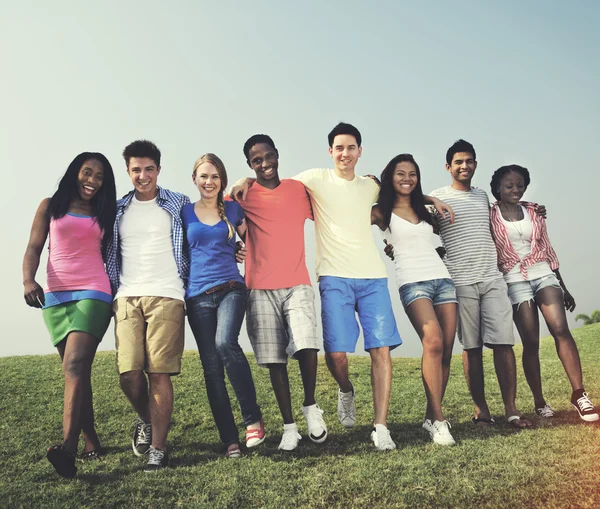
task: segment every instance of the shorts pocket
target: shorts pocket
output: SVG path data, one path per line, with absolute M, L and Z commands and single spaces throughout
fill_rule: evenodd
M 115 316 L 115 321 L 118 322 L 125 320 L 127 317 L 127 301 L 126 297 L 121 299 L 117 299 L 113 304 L 113 312 Z
M 185 313 L 184 310 L 184 302 L 176 299 L 165 299 L 160 303 L 161 315 L 162 319 L 166 321 L 170 321 L 179 323 L 183 322 Z

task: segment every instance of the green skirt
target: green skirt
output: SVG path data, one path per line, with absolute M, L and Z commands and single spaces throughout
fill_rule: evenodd
M 110 304 L 102 301 L 91 299 L 84 299 L 82 300 L 69 302 L 43 309 L 43 318 L 50 334 L 53 345 L 56 346 L 67 337 L 70 332 L 79 331 L 87 333 L 94 336 L 100 343 L 109 325 L 112 313 L 112 308 Z

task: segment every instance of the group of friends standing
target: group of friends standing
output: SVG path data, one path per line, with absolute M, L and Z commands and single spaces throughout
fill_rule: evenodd
M 293 415 L 287 367 L 289 357 L 298 361 L 304 392 L 302 408 L 310 441 L 324 443 L 328 433 L 322 410 L 314 400 L 319 346 L 313 291 L 305 260 L 304 224 L 307 219 L 315 222 L 317 266 L 326 365 L 339 386 L 337 410 L 340 423 L 348 429 L 356 424 L 355 389 L 349 376 L 347 352 L 354 352 L 361 328 L 370 358 L 374 411 L 371 439 L 378 450 L 397 448 L 386 425 L 393 376 L 390 351 L 402 343 L 393 313 L 384 264 L 372 235 L 372 224 L 384 233 L 386 254 L 393 259 L 401 302 L 423 345 L 422 374 L 427 403 L 423 427 L 437 445 L 456 444 L 442 410 L 456 331 L 463 348 L 464 371 L 475 408 L 473 424 L 495 426 L 484 392 L 483 346 L 492 348 L 508 426 L 527 429 L 533 425 L 516 407 L 516 362 L 514 352 L 513 318 L 523 342 L 523 367 L 538 417 L 553 418 L 554 412 L 543 396 L 540 371 L 538 309 L 547 323 L 572 389 L 571 402 L 584 422 L 600 418 L 584 389 L 577 347 L 567 325 L 565 310 L 576 307 L 558 271 L 558 260 L 547 236 L 544 207 L 520 201 L 531 179 L 526 168 L 515 165 L 500 167 L 492 177 L 491 192 L 498 201 L 490 208 L 487 192 L 470 185 L 477 166 L 475 147 L 461 139 L 447 150 L 446 165 L 452 183 L 426 196 L 422 191 L 419 165 L 409 153 L 393 157 L 378 178 L 354 174 L 362 149 L 361 133 L 352 125 L 340 122 L 327 136 L 334 169 L 311 169 L 286 180 L 279 177 L 277 148 L 269 135 L 257 134 L 247 140 L 242 151 L 256 178 L 239 180 L 226 195 L 228 181 L 225 166 L 216 154 L 206 153 L 195 162 L 191 178 L 200 195 L 194 204 L 184 195 L 158 186 L 162 155 L 154 143 L 141 139 L 126 146 L 123 155 L 134 189 L 117 201 L 113 168 L 102 154 L 85 152 L 73 159 L 53 196 L 42 201 L 36 213 L 23 264 L 24 292 L 27 305 L 43 309 L 44 320 L 61 357 L 65 382 L 62 443 L 49 448 L 46 455 L 60 476 L 75 477 L 79 435 L 84 434 L 83 460 L 100 459 L 103 453 L 94 424 L 90 371 L 96 350 L 114 314 L 117 364 L 121 388 L 137 414 L 132 441 L 133 452 L 148 459 L 144 471 L 153 472 L 168 465 L 167 437 L 173 406 L 172 376 L 180 373 L 186 313 L 200 353 L 210 408 L 227 458 L 241 457 L 242 449 L 225 381 L 227 374 L 242 413 L 246 448 L 259 446 L 267 436 L 248 361 L 237 341 L 244 317 L 257 364 L 267 368 L 284 424 L 279 449 L 292 452 L 302 439 Z M 49 255 L 45 290 L 35 280 L 42 250 L 49 237 Z M 445 254 L 435 248 L 434 234 L 440 234 Z M 237 269 L 240 262 L 246 263 L 244 277 Z

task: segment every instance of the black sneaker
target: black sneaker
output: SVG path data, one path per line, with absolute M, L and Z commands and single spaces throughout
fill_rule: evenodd
M 145 472 L 155 472 L 167 466 L 168 462 L 168 456 L 166 452 L 155 448 L 150 445 L 148 455 L 149 459 L 144 469 Z
M 139 457 L 144 456 L 149 451 L 152 440 L 152 428 L 150 423 L 145 423 L 139 416 L 134 423 L 134 429 L 132 441 L 132 446 L 134 454 Z
M 594 422 L 600 419 L 598 412 L 594 407 L 591 401 L 586 392 L 580 391 L 576 391 L 573 395 L 571 401 L 572 404 L 579 414 L 580 418 L 586 422 Z

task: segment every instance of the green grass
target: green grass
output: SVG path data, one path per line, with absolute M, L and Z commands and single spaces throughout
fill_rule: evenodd
M 257 368 L 254 359 L 250 359 L 268 434 L 267 442 L 240 460 L 224 460 L 209 408 L 197 352 L 185 352 L 183 373 L 174 380 L 175 406 L 170 436 L 171 467 L 154 475 L 141 472 L 143 462 L 131 453 L 130 436 L 134 415 L 119 387 L 114 365 L 114 353 L 98 353 L 94 366 L 93 379 L 97 428 L 108 453 L 102 462 L 79 463 L 77 480 L 60 479 L 45 458 L 46 447 L 61 441 L 62 391 L 64 386 L 57 355 L 0 358 L 0 506 L 11 507 L 392 507 L 591 507 L 600 503 L 600 426 L 582 424 L 569 405 L 570 388 L 549 337 L 542 341 L 541 355 L 545 396 L 559 414 L 552 422 L 538 422 L 535 430 L 519 432 L 506 427 L 502 415 L 502 404 L 489 351 L 485 357 L 488 402 L 500 424 L 494 428 L 481 428 L 471 425 L 472 405 L 463 376 L 460 358 L 455 356 L 444 406 L 458 445 L 450 449 L 433 445 L 420 427 L 425 404 L 418 359 L 395 359 L 389 427 L 399 449 L 385 453 L 374 450 L 369 438 L 372 409 L 368 358 L 350 358 L 350 370 L 357 392 L 358 426 L 351 430 L 342 429 L 336 416 L 336 385 L 320 361 L 316 399 L 324 410 L 330 434 L 326 444 L 312 444 L 305 436 L 295 453 L 277 452 L 282 425 L 266 370 Z M 600 323 L 574 331 L 583 361 L 586 389 L 600 404 Z M 301 433 L 307 434 L 301 412 L 301 384 L 295 363 L 291 363 L 292 396 Z M 518 404 L 524 411 L 531 412 L 532 398 L 519 368 Z

